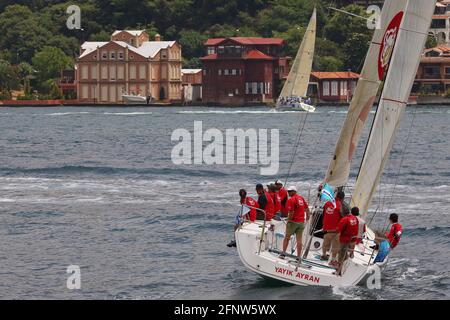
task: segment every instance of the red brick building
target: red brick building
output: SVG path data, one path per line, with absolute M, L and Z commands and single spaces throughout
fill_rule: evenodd
M 215 104 L 229 104 L 240 105 L 252 103 L 274 102 L 280 89 L 281 80 L 287 76 L 289 71 L 288 59 L 285 55 L 285 40 L 277 38 L 252 38 L 234 37 L 228 38 L 209 39 L 205 44 L 207 55 L 201 59 L 203 66 L 203 102 Z
M 439 46 L 425 50 L 421 59 L 413 88 L 413 93 L 436 93 L 441 94 L 446 93 L 450 85 L 450 46 L 444 45 L 439 45 Z
M 310 88 L 315 86 L 318 90 L 313 90 L 316 97 L 320 102 L 349 102 L 352 98 L 360 75 L 356 73 L 348 71 L 349 72 L 312 72 L 310 82 Z

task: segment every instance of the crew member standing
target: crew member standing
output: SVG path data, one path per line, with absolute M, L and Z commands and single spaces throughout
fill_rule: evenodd
M 256 219 L 259 220 L 265 220 L 269 221 L 273 218 L 275 213 L 274 210 L 274 203 L 272 198 L 268 192 L 264 190 L 264 188 L 262 184 L 258 184 L 256 187 L 256 191 L 259 197 L 258 198 L 258 204 L 260 209 L 264 211 L 265 212 L 257 211 L 257 214 Z
M 324 237 L 322 249 L 322 253 L 321 260 L 328 260 L 327 252 L 331 249 L 331 258 L 330 265 L 336 265 L 337 260 L 337 256 L 340 248 L 339 237 L 337 233 L 328 233 L 328 231 L 336 230 L 341 219 L 341 211 L 342 201 L 345 196 L 342 192 L 338 192 L 335 201 L 334 205 L 331 201 L 326 202 L 323 209 L 323 225 Z
M 288 192 L 290 197 L 287 202 L 288 218 L 288 222 L 286 228 L 286 232 L 285 237 L 283 243 L 283 251 L 280 256 L 281 260 L 285 258 L 285 254 L 291 237 L 294 233 L 296 235 L 298 260 L 301 261 L 302 247 L 302 237 L 305 224 L 309 219 L 311 213 L 309 209 L 308 204 L 304 198 L 297 193 L 297 188 L 294 186 L 288 188 Z
M 280 200 L 281 206 L 282 217 L 287 217 L 288 215 L 288 213 L 286 207 L 287 202 L 288 198 L 288 194 L 286 190 L 283 186 L 283 183 L 279 180 L 278 179 L 275 183 L 279 200 Z

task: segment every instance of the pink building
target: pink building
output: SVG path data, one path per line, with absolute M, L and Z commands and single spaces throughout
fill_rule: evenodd
M 76 81 L 78 101 L 88 103 L 122 103 L 122 94 L 135 94 L 145 96 L 151 95 L 154 100 L 168 102 L 177 102 L 182 100 L 182 80 L 181 67 L 182 63 L 181 46 L 175 41 L 162 41 L 159 35 L 155 36 L 155 41 L 149 41 L 149 37 L 145 31 L 120 30 L 114 32 L 109 42 L 85 42 L 81 48 L 81 55 L 77 58 L 76 71 Z

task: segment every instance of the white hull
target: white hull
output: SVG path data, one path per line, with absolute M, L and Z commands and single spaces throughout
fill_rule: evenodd
M 142 96 L 130 95 L 122 95 L 122 98 L 125 103 L 135 103 L 146 104 L 147 102 L 147 98 Z
M 258 221 L 254 223 L 245 223 L 236 233 L 237 248 L 240 258 L 246 267 L 260 275 L 297 285 L 308 286 L 343 287 L 354 286 L 360 283 L 366 279 L 368 275 L 372 274 L 375 268 L 383 268 L 387 262 L 387 257 L 382 264 L 372 265 L 377 253 L 368 247 L 374 243 L 366 240 L 356 247 L 353 259 L 348 259 L 344 264 L 342 277 L 335 275 L 335 269 L 328 266 L 328 261 L 320 261 L 322 243 L 322 239 L 318 238 L 313 239 L 310 251 L 306 259 L 305 258 L 299 267 L 294 258 L 280 259 L 277 249 L 281 251 L 285 228 L 285 222 L 281 221 L 272 221 L 271 223 L 275 225 L 274 231 L 269 231 L 269 224 L 265 227 L 264 238 L 260 254 L 259 251 L 260 241 L 263 225 L 263 221 Z M 292 244 L 292 240 L 288 248 L 288 253 L 292 252 L 295 256 L 297 252 L 291 250 Z M 304 231 L 304 249 L 305 245 L 307 230 Z M 373 237 L 373 232 L 367 232 Z
M 301 102 L 302 103 L 297 102 L 293 102 L 293 103 L 281 105 L 277 105 L 277 109 L 288 110 L 293 110 L 304 111 L 312 113 L 316 111 L 316 109 L 314 106 Z

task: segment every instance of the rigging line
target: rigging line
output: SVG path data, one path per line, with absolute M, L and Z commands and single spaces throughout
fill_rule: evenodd
M 297 153 L 298 152 L 298 148 L 300 144 L 302 135 L 305 127 L 309 112 L 306 112 L 306 114 L 304 117 L 303 123 L 300 122 L 301 129 L 299 126 L 299 131 L 296 143 L 294 146 L 293 154 L 292 155 L 288 172 L 285 182 L 285 187 L 289 179 L 294 161 Z
M 368 21 L 373 21 L 373 18 L 369 18 L 365 17 L 352 13 L 351 12 L 336 8 L 332 7 L 326 7 L 329 9 L 342 13 L 355 17 Z
M 394 195 L 399 181 L 401 170 L 406 157 L 405 156 L 407 148 L 408 147 L 415 121 L 417 113 L 417 110 L 414 110 L 413 117 L 409 130 L 406 141 L 405 146 L 402 152 L 402 155 L 399 168 L 394 185 L 393 191 L 392 191 L 390 200 L 389 201 L 389 206 L 391 206 L 393 202 Z M 386 230 L 387 230 L 388 222 L 387 224 L 386 222 L 385 229 Z M 388 221 L 388 217 L 387 219 L 387 223 Z

